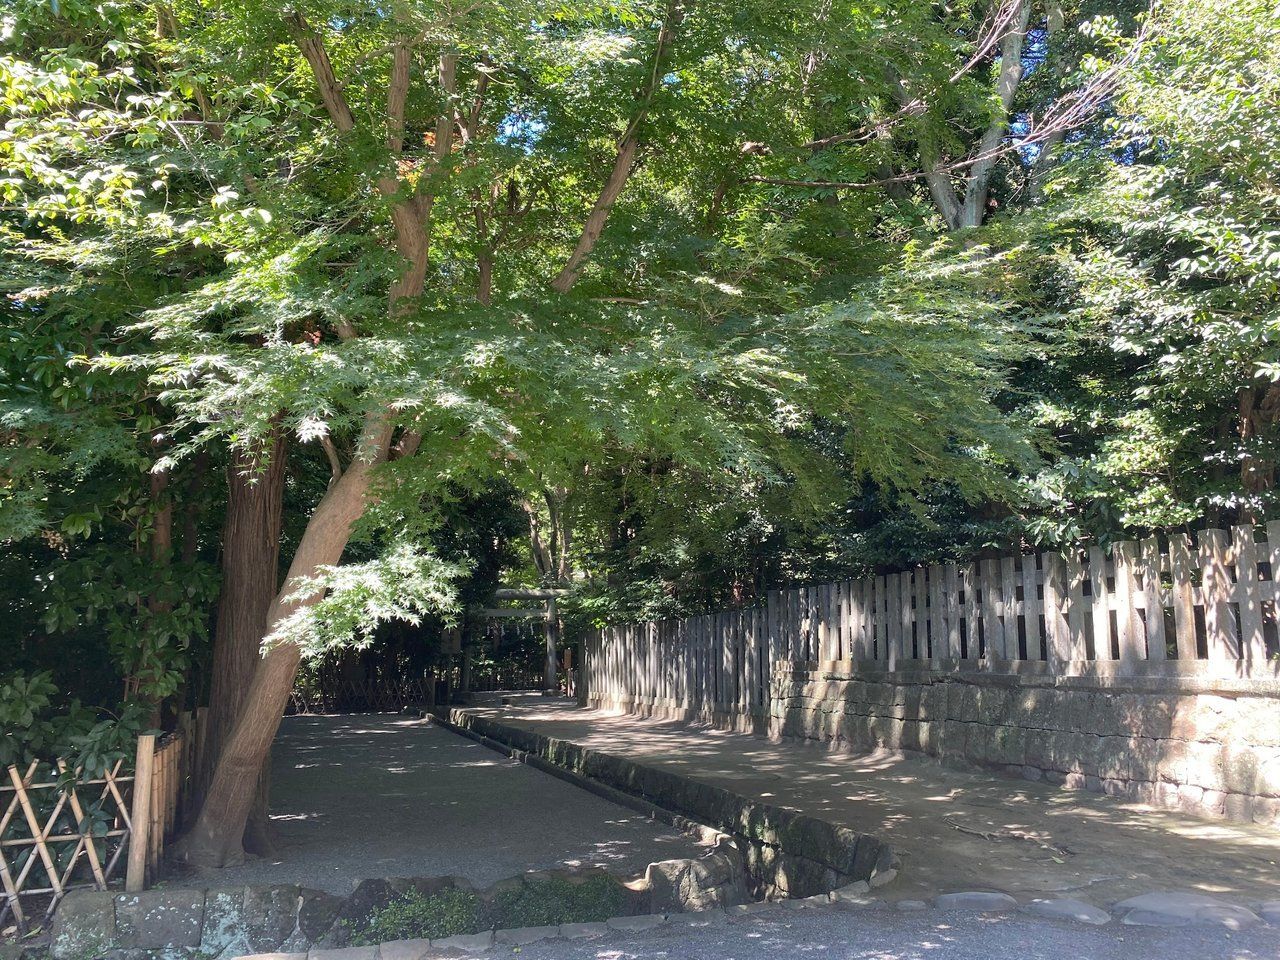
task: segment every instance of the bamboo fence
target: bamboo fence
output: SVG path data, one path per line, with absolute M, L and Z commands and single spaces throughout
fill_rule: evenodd
M 1201 531 L 1195 540 L 1180 534 L 1076 552 L 1008 555 L 968 564 L 937 564 L 869 578 L 769 592 L 764 605 L 671 621 L 618 625 L 592 634 L 585 645 L 585 696 L 592 703 L 656 705 L 700 715 L 728 714 L 767 715 L 771 676 L 776 663 L 854 662 L 864 669 L 1039 671 L 1049 675 L 1173 676 L 1186 675 L 1255 679 L 1280 678 L 1276 620 L 1280 594 L 1280 520 L 1265 525 Z
M 126 890 L 141 890 L 157 876 L 165 845 L 180 827 L 179 815 L 193 765 L 196 745 L 189 714 L 182 715 L 178 730 L 159 738 L 151 734 L 139 737 L 133 772 L 127 771 L 123 760 L 118 760 L 99 778 L 74 777 L 63 759 L 50 764 L 33 761 L 24 768 L 9 766 L 6 772 L 7 782 L 0 782 L 0 886 L 4 897 L 0 909 L 0 929 L 11 919 L 24 934 L 36 919 L 47 921 L 66 892 L 75 889 L 109 890 L 124 865 Z

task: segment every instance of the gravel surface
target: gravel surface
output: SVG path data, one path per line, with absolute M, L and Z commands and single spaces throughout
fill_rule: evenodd
M 457 874 L 481 886 L 528 870 L 600 865 L 619 875 L 639 874 L 650 861 L 701 855 L 705 851 L 682 834 L 431 724 L 397 714 L 285 717 L 273 752 L 272 819 L 281 840 L 276 857 L 220 870 L 194 871 L 171 881 L 183 885 L 298 884 L 339 894 L 348 893 L 360 879 Z
M 613 935 L 589 941 L 548 941 L 519 947 L 519 960 L 785 960 L 815 958 L 838 960 L 1136 960 L 1273 960 L 1280 952 L 1280 928 L 1259 926 L 1233 934 L 1218 928 L 1152 929 L 1113 925 L 1105 928 L 1012 915 L 945 914 L 937 910 L 907 914 L 887 908 L 858 909 L 824 908 L 798 911 L 780 909 L 748 917 L 689 924 L 671 922 L 650 931 Z M 514 956 L 514 948 L 499 947 L 477 956 L 492 960 Z

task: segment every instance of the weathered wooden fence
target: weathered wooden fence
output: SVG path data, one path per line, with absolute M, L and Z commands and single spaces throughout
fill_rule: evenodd
M 0 786 L 0 929 L 12 918 L 21 933 L 27 931 L 33 919 L 48 919 L 68 890 L 83 888 L 106 890 L 125 866 L 127 890 L 140 890 L 156 876 L 165 845 L 178 829 L 178 813 L 192 763 L 195 745 L 188 714 L 183 716 L 179 730 L 160 738 L 148 734 L 139 738 L 133 772 L 128 771 L 123 760 L 116 761 L 100 778 L 73 777 L 64 761 L 48 764 L 33 762 L 23 768 L 10 765 Z
M 772 666 L 775 662 L 856 661 L 880 670 L 911 666 L 939 670 L 1032 668 L 1051 674 L 1174 675 L 1192 672 L 1232 678 L 1278 677 L 1276 612 L 1280 597 L 1280 521 L 1262 527 L 1246 525 L 1188 535 L 1115 543 L 1109 552 L 1097 547 L 1081 552 L 1010 555 L 969 564 L 939 564 L 865 579 L 769 592 L 765 605 L 686 619 L 609 627 L 588 638 L 585 653 L 586 698 L 591 702 L 655 706 L 694 715 L 767 713 Z

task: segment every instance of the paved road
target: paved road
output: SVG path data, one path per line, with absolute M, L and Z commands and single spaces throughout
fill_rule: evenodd
M 512 706 L 480 705 L 476 709 L 493 719 L 611 753 L 820 817 L 887 840 L 904 863 L 897 880 L 882 892 L 892 899 L 928 899 L 940 892 L 999 889 L 1020 899 L 1070 895 L 1105 906 L 1127 897 L 1158 890 L 1196 891 L 1241 904 L 1280 898 L 1280 830 L 1256 825 L 1204 819 L 1016 779 L 947 769 L 935 763 L 883 754 L 859 755 L 834 752 L 820 745 L 780 744 L 746 735 L 579 708 L 572 701 L 516 697 Z
M 346 895 L 360 879 L 457 875 L 482 886 L 528 870 L 600 865 L 619 875 L 640 874 L 649 862 L 704 853 L 684 835 L 429 723 L 394 714 L 291 717 L 285 719 L 273 753 L 272 819 L 282 840 L 277 857 L 222 870 L 193 871 L 173 881 L 184 885 L 297 884 Z
M 1201 928 L 1160 929 L 1112 925 L 1102 928 L 1017 916 L 991 916 L 929 912 L 906 914 L 889 908 L 847 910 L 829 908 L 799 911 L 781 910 L 762 915 L 712 923 L 671 923 L 650 931 L 615 935 L 591 941 L 550 941 L 519 947 L 519 960 L 793 960 L 1063 960 L 1272 960 L 1280 955 L 1280 929 L 1261 926 L 1237 933 Z M 480 957 L 498 958 L 514 956 L 512 947 L 499 947 Z

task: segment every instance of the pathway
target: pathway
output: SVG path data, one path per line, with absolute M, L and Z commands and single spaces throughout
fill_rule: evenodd
M 904 863 L 896 881 L 876 892 L 892 900 L 927 899 L 940 892 L 981 889 L 1002 891 L 1023 900 L 1055 896 L 1074 897 L 1105 905 L 1158 889 L 1195 891 L 1242 904 L 1280 898 L 1280 831 L 1259 826 L 1198 819 L 1092 794 L 1007 778 L 951 770 L 929 762 L 885 755 L 850 756 L 817 745 L 779 744 L 751 736 L 578 708 L 570 701 L 514 696 L 507 707 L 493 701 L 472 708 L 495 720 L 676 772 L 778 805 L 791 807 L 887 840 Z
M 586 866 L 602 866 L 617 874 L 640 874 L 649 862 L 702 853 L 689 838 L 626 809 L 423 721 L 393 714 L 286 717 L 273 751 L 271 816 L 280 840 L 278 856 L 216 871 L 194 871 L 173 881 L 185 885 L 298 884 L 339 894 L 349 893 L 360 879 L 456 875 L 482 886 L 528 870 Z

